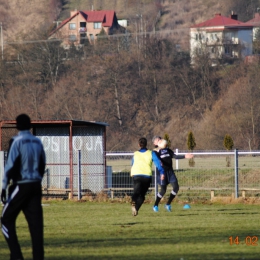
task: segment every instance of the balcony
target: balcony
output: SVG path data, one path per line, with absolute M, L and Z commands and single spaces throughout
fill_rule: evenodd
M 80 27 L 79 29 L 79 33 L 86 33 L 87 29 L 86 27 Z
M 226 44 L 232 44 L 236 45 L 239 44 L 239 39 L 236 37 L 225 36 L 223 40 L 223 43 Z

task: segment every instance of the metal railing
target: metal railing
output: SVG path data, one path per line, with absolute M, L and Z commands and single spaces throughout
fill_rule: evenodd
M 242 196 L 260 196 L 260 161 L 258 158 L 260 151 L 242 151 L 235 150 L 231 151 L 193 151 L 194 157 L 194 162 L 192 163 L 187 159 L 175 160 L 174 166 L 180 187 L 179 197 L 195 199 L 204 198 L 211 198 L 214 196 L 232 196 L 235 198 Z M 124 194 L 131 195 L 132 180 L 129 176 L 131 165 L 131 159 L 134 153 L 128 152 L 120 153 L 106 153 L 107 163 L 112 169 L 113 175 L 112 189 L 116 196 L 121 196 Z M 154 172 L 151 188 L 157 191 L 157 186 L 155 180 L 155 170 Z M 176 154 L 183 155 L 190 151 L 180 151 L 176 148 L 175 152 Z
M 234 196 L 234 198 L 249 196 L 256 197 L 260 197 L 260 151 L 193 151 L 194 157 L 194 162 L 190 163 L 189 159 L 173 160 L 175 172 L 180 186 L 180 190 L 178 194 L 178 198 L 191 199 L 212 198 L 212 196 Z M 55 159 L 55 165 L 47 160 L 46 173 L 42 182 L 44 196 L 59 197 L 76 197 L 80 199 L 85 196 L 94 196 L 100 193 L 106 193 L 109 198 L 131 196 L 133 188 L 132 181 L 130 174 L 133 152 L 120 152 L 106 153 L 106 166 L 99 162 L 95 162 L 95 157 L 90 164 L 86 158 L 96 156 L 90 152 L 74 151 L 73 156 L 73 190 L 72 194 L 69 184 L 71 175 L 70 175 L 69 166 Z M 158 188 L 155 179 L 156 173 L 154 169 L 151 187 L 149 192 L 156 194 Z M 1 167 L 0 168 L 0 177 L 2 181 L 4 170 L 4 152 L 0 152 Z M 189 151 L 180 151 L 176 149 L 175 154 L 183 155 Z M 64 156 L 60 153 L 58 156 L 62 159 Z M 0 190 L 2 186 L 2 182 L 0 182 Z

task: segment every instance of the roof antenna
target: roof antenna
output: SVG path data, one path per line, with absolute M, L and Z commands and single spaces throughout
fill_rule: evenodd
M 94 9 L 93 4 L 92 6 L 92 12 Z

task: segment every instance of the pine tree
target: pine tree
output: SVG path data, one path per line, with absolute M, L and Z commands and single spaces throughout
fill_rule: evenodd
M 231 151 L 234 145 L 234 143 L 232 137 L 230 135 L 226 134 L 224 138 L 223 144 L 225 148 L 229 151 L 230 149 Z M 230 156 L 227 156 L 226 159 L 226 166 L 229 167 L 231 166 L 231 163 Z
M 165 139 L 167 142 L 167 148 L 170 148 L 171 146 L 171 142 L 168 134 L 166 133 L 165 132 L 163 139 Z
M 193 151 L 196 146 L 195 138 L 191 130 L 188 134 L 187 143 L 188 149 L 191 151 Z M 194 167 L 195 165 L 195 163 L 194 158 L 190 158 L 192 159 L 189 159 L 189 165 L 190 167 Z
M 224 146 L 227 150 L 232 150 L 232 149 L 234 145 L 234 143 L 232 137 L 230 135 L 226 134 L 224 138 L 223 144 Z
M 195 138 L 191 130 L 188 134 L 187 145 L 189 150 L 192 151 L 193 151 L 196 146 Z

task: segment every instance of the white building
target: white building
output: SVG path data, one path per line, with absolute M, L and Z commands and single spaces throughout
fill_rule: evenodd
M 237 20 L 237 15 L 232 14 L 230 18 L 222 16 L 219 14 L 215 14 L 215 17 L 211 19 L 198 24 L 196 24 L 190 27 L 190 53 L 193 64 L 194 62 L 194 58 L 198 55 L 205 53 L 209 54 L 210 58 L 215 59 L 219 59 L 225 57 L 235 58 L 244 57 L 252 54 L 252 30 L 253 26 L 251 24 L 242 22 Z
M 247 24 L 251 24 L 253 27 L 253 40 L 257 39 L 256 38 L 256 34 L 259 33 L 260 27 L 260 15 L 259 13 L 255 13 L 255 14 L 254 18 L 250 20 L 247 22 L 245 23 Z

